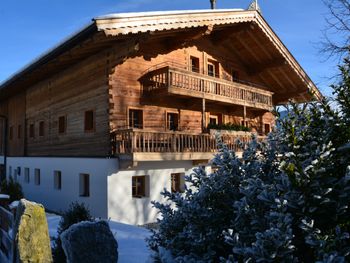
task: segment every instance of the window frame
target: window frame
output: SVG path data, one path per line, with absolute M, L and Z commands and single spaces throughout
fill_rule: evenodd
M 92 109 L 84 111 L 84 132 L 87 133 L 91 133 L 95 132 L 96 127 L 96 123 L 95 122 L 96 116 L 95 116 L 96 114 L 94 109 Z M 92 127 L 86 127 L 88 126 L 87 119 L 87 113 L 90 113 L 88 112 L 92 112 Z
M 39 186 L 41 183 L 41 173 L 40 169 L 36 168 L 34 171 L 34 184 Z
M 143 129 L 144 127 L 144 109 L 140 108 L 130 107 L 128 107 L 127 112 L 127 125 L 129 129 Z M 130 124 L 131 124 L 130 120 L 131 122 L 131 111 L 139 111 L 141 114 L 141 119 L 140 117 L 141 123 L 140 127 L 135 127 L 133 122 L 131 126 Z
M 174 193 L 183 193 L 184 191 L 184 178 L 185 174 L 183 173 L 172 173 L 170 174 L 171 186 L 171 192 Z
M 40 120 L 39 123 L 38 132 L 38 136 L 40 137 L 44 137 L 45 135 L 45 122 L 44 120 Z
M 132 176 L 131 189 L 132 198 L 146 198 L 147 196 L 146 186 L 147 180 L 147 176 L 145 175 L 139 175 L 135 176 Z M 139 191 L 137 183 L 141 183 L 140 188 L 141 186 L 141 191 Z
M 58 170 L 56 170 L 53 172 L 54 176 L 54 189 L 57 190 L 61 190 L 62 188 L 62 172 Z
M 66 134 L 67 126 L 67 116 L 65 115 L 61 115 L 59 116 L 58 117 L 58 122 L 57 126 L 58 132 L 59 135 L 63 135 Z M 63 132 L 60 131 L 60 120 L 62 117 L 64 122 L 63 124 L 64 128 L 63 126 Z
M 17 139 L 21 139 L 22 135 L 22 126 L 23 125 L 19 124 L 17 126 Z
M 30 138 L 34 139 L 35 137 L 35 124 L 34 123 L 30 123 L 29 126 L 29 138 Z
M 13 132 L 14 128 L 12 124 L 9 128 L 9 140 L 12 141 L 13 139 Z
M 179 126 L 180 128 L 180 113 L 177 111 L 166 111 L 165 114 L 166 114 L 165 118 L 166 124 L 166 130 L 169 131 L 178 131 L 180 130 Z M 169 124 L 169 120 L 168 116 L 172 114 L 177 115 L 177 126 L 175 130 L 171 129 L 170 128 Z
M 200 58 L 196 56 L 190 55 L 189 59 L 189 63 L 190 69 L 189 69 L 191 72 L 200 73 Z M 196 63 L 192 63 L 194 62 L 192 61 L 196 60 Z M 196 65 L 197 64 L 198 67 L 195 67 Z
M 90 184 L 90 174 L 86 173 L 80 173 L 79 176 L 79 196 L 82 197 L 90 197 L 91 193 Z
M 30 183 L 30 168 L 26 167 L 24 169 L 24 182 L 28 184 Z

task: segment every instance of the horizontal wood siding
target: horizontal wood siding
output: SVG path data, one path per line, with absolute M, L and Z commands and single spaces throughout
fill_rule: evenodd
M 25 151 L 25 138 L 24 133 L 26 110 L 26 98 L 25 93 L 21 93 L 11 98 L 8 102 L 8 134 L 9 138 L 8 145 L 8 156 L 23 156 Z M 12 133 L 12 138 L 10 138 L 10 133 Z
M 207 64 L 208 60 L 217 61 L 220 66 L 220 74 L 219 78 L 232 81 L 232 70 L 238 70 L 240 78 L 262 85 L 264 84 L 260 78 L 256 76 L 250 76 L 237 58 L 226 50 L 214 46 L 207 38 L 190 42 L 186 48 L 173 48 L 176 50 L 171 50 L 171 43 L 169 48 L 164 50 L 160 40 L 152 42 L 151 40 L 140 47 L 140 52 L 132 58 L 128 58 L 122 63 L 115 67 L 109 82 L 110 88 L 109 92 L 110 96 L 110 124 L 111 130 L 124 129 L 128 128 L 128 115 L 127 113 L 129 108 L 137 108 L 143 110 L 143 115 L 144 129 L 159 131 L 166 131 L 166 112 L 180 112 L 179 131 L 202 132 L 202 103 L 200 99 L 195 99 L 190 97 L 184 98 L 169 97 L 160 95 L 160 99 L 156 99 L 150 96 L 146 100 L 143 96 L 140 78 L 149 71 L 155 69 L 161 65 L 169 64 L 177 67 L 181 67 L 186 70 L 190 70 L 190 57 L 193 56 L 199 59 L 200 69 L 200 73 L 207 74 Z M 224 115 L 223 121 L 240 124 L 243 114 L 243 107 L 239 106 L 211 103 L 207 102 L 206 110 L 207 112 L 207 124 L 209 119 L 209 112 L 218 112 Z M 251 118 L 259 120 L 259 116 L 252 114 Z M 247 113 L 251 110 L 247 108 Z M 257 129 L 261 129 L 261 125 Z
M 32 87 L 27 92 L 27 145 L 27 156 L 107 156 L 109 152 L 108 105 L 108 89 L 106 71 L 106 60 L 105 53 L 100 53 L 56 75 L 48 80 L 43 81 Z M 93 110 L 95 117 L 95 129 L 91 132 L 84 132 L 84 113 L 89 110 Z M 66 131 L 63 135 L 58 133 L 58 117 L 65 116 L 67 121 L 66 126 Z M 44 121 L 44 135 L 39 137 L 39 122 Z M 30 124 L 34 124 L 35 135 L 33 139 L 29 135 Z

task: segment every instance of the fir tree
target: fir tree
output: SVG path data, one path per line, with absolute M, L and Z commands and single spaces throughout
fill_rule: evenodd
M 210 175 L 201 169 L 197 169 L 194 174 L 186 179 L 188 186 L 184 194 L 174 194 L 165 190 L 162 194 L 169 200 L 165 204 L 154 202 L 155 207 L 159 209 L 162 218 L 159 222 L 159 228 L 149 240 L 150 247 L 156 251 L 169 251 L 176 262 L 344 262 L 349 260 L 350 246 L 349 232 L 350 222 L 350 138 L 350 60 L 346 59 L 340 68 L 342 78 L 339 84 L 333 86 L 337 107 L 331 107 L 331 101 L 327 100 L 300 105 L 292 103 L 287 107 L 288 113 L 286 118 L 278 120 L 278 129 L 272 132 L 265 143 L 258 143 L 254 138 L 245 151 L 242 158 L 238 158 L 234 152 L 228 150 L 224 144 L 219 144 L 219 152 L 212 161 L 212 165 L 219 168 Z

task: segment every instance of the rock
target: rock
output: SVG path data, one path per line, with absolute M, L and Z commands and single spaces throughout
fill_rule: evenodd
M 66 256 L 68 263 L 78 263 L 82 262 L 87 263 L 94 263 L 99 262 L 110 263 L 116 263 L 118 260 L 118 244 L 113 235 L 106 221 L 90 222 L 84 221 L 71 226 L 60 235 L 62 246 Z
M 48 228 L 45 211 L 44 207 L 40 204 L 21 199 L 17 208 L 14 230 L 16 249 L 16 262 L 24 263 L 35 262 L 46 263 L 53 262 L 51 250 L 50 239 L 48 231 Z

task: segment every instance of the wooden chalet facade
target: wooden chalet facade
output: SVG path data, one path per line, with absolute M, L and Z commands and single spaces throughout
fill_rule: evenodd
M 124 222 L 141 223 L 153 221 L 156 215 L 149 216 L 150 200 L 159 198 L 151 195 L 152 179 L 140 178 L 152 170 L 164 170 L 163 177 L 170 176 L 167 171 L 171 169 L 173 182 L 176 174 L 188 172 L 196 163 L 209 161 L 216 149 L 215 138 L 207 129 L 209 123 L 221 124 L 230 123 L 247 126 L 260 136 L 269 132 L 275 123 L 271 111 L 275 105 L 283 104 L 291 99 L 301 102 L 318 99 L 322 96 L 313 83 L 257 10 L 204 10 L 199 11 L 185 11 L 114 14 L 96 18 L 91 25 L 46 54 L 0 86 L 0 129 L 2 133 L 0 146 L 8 176 L 25 176 L 24 192 L 41 202 L 37 189 L 29 187 L 31 177 L 40 179 L 40 165 L 32 166 L 28 160 L 38 163 L 62 160 L 60 165 L 65 166 L 64 160 L 108 160 L 110 169 L 105 171 L 101 189 L 102 201 L 91 200 L 98 185 L 94 184 L 92 172 L 81 167 L 81 173 L 75 183 L 80 189 L 78 198 L 71 195 L 69 201 L 82 199 L 92 206 L 93 213 L 105 217 L 113 217 Z M 122 178 L 123 172 L 131 178 L 123 182 L 132 190 L 129 205 L 142 201 L 146 208 L 141 219 L 133 220 L 135 213 L 124 218 L 114 214 L 110 194 L 114 191 L 111 187 L 119 182 L 110 183 L 111 178 Z M 249 140 L 250 134 L 240 132 L 223 134 L 224 141 L 233 149 L 237 149 L 236 139 Z M 58 180 L 64 188 L 64 173 L 58 164 L 52 172 L 55 187 Z M 48 208 L 56 209 L 67 206 L 68 200 L 60 206 L 52 200 Z M 93 210 L 97 202 L 105 202 L 102 210 Z M 88 196 L 80 195 L 86 191 L 90 192 Z M 149 197 L 146 201 L 139 197 Z

